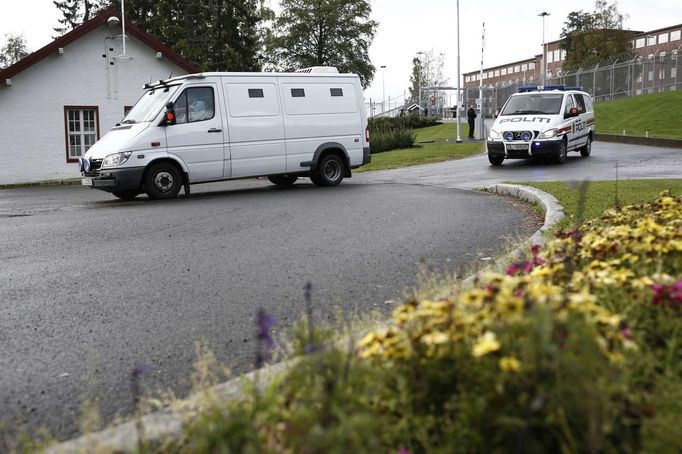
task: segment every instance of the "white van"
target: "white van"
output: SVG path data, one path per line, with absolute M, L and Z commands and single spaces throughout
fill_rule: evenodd
M 526 159 L 536 157 L 552 157 L 559 163 L 565 163 L 568 151 L 579 151 L 584 158 L 590 155 L 592 142 L 594 138 L 595 118 L 592 99 L 589 94 L 578 89 L 559 85 L 543 87 L 523 87 L 509 98 L 501 110 L 489 132 L 486 143 L 489 161 L 493 166 L 500 166 L 505 159 Z
M 292 73 L 206 73 L 182 76 L 145 85 L 146 91 L 124 119 L 89 149 L 79 161 L 82 185 L 110 192 L 119 198 L 130 199 L 145 191 L 153 199 L 175 198 L 183 186 L 187 195 L 191 184 L 260 176 L 267 176 L 275 185 L 290 186 L 298 177 L 306 176 L 319 186 L 335 186 L 351 174 L 351 170 L 370 162 L 369 138 L 360 77 L 353 74 L 339 74 L 334 67 L 315 67 Z

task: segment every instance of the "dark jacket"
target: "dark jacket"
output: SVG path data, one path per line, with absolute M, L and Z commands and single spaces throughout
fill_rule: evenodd
M 470 121 L 478 117 L 477 116 L 475 109 L 471 108 L 469 108 L 467 112 L 467 116 Z

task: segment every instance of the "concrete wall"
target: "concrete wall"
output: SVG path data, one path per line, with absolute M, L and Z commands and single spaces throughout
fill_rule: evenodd
M 67 45 L 62 54 L 56 53 L 47 57 L 13 77 L 11 86 L 0 86 L 0 184 L 7 184 L 79 177 L 77 164 L 67 163 L 64 106 L 97 106 L 99 110 L 99 137 L 103 136 L 113 125 L 122 119 L 125 106 L 132 106 L 142 94 L 143 83 L 187 73 L 163 57 L 157 60 L 155 51 L 128 34 L 126 42 L 126 53 L 133 57 L 131 61 L 112 58 L 122 53 L 122 39 L 105 40 L 108 36 L 120 35 L 120 28 L 111 29 L 103 25 Z

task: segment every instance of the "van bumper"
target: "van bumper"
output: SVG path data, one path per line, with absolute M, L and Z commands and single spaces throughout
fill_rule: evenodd
M 143 174 L 146 167 L 131 167 L 133 168 L 115 169 L 107 169 L 99 171 L 99 174 L 95 175 L 83 173 L 83 178 L 92 178 L 92 183 L 91 188 L 98 189 L 108 192 L 119 192 L 136 190 L 140 188 Z
M 371 154 L 370 147 L 363 147 L 363 159 L 362 166 L 371 162 Z

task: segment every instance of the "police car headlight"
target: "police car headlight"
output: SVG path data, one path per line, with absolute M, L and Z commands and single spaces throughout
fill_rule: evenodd
M 114 167 L 122 164 L 126 162 L 130 156 L 132 152 L 121 152 L 119 153 L 111 154 L 105 157 L 102 163 L 102 167 Z
M 550 129 L 546 131 L 545 131 L 538 136 L 539 139 L 549 139 L 557 136 L 559 130 L 555 129 Z
M 501 134 L 498 132 L 492 129 L 489 131 L 488 140 L 498 140 L 501 138 Z

